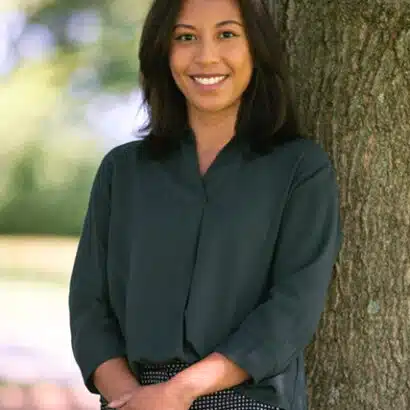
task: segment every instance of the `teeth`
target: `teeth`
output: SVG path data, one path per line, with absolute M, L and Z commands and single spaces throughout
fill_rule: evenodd
M 225 76 L 218 76 L 220 77 L 204 78 L 198 77 L 194 77 L 194 80 L 203 85 L 214 85 L 224 80 L 225 78 Z

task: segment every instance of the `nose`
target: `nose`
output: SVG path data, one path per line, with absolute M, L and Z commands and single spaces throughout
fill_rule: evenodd
M 212 39 L 204 39 L 199 42 L 196 57 L 197 62 L 201 64 L 206 65 L 210 64 L 217 63 L 219 59 L 219 53 L 218 48 L 216 42 Z

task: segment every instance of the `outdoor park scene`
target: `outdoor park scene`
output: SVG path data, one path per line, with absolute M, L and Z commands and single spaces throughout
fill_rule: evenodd
M 90 410 L 99 408 L 98 397 L 86 391 L 71 351 L 68 315 L 68 285 L 93 179 L 102 157 L 113 147 L 136 138 L 146 118 L 139 89 L 137 52 L 142 23 L 151 0 L 0 0 L 0 410 Z M 310 410 L 362 410 L 383 409 L 408 410 L 410 406 L 410 325 L 409 289 L 410 285 L 410 143 L 410 1 L 362 1 L 308 2 L 270 0 L 286 40 L 297 108 L 303 131 L 322 145 L 330 155 L 338 175 L 344 241 L 319 329 L 306 352 Z
M 34 410 L 38 409 L 69 410 L 98 408 L 98 398 L 86 391 L 71 351 L 68 321 L 68 284 L 93 177 L 103 155 L 112 147 L 134 138 L 135 131 L 145 118 L 139 109 L 141 105 L 137 77 L 137 52 L 140 20 L 146 11 L 148 1 L 103 1 L 91 4 L 82 1 L 1 0 L 0 8 L 0 169 L 0 410 Z

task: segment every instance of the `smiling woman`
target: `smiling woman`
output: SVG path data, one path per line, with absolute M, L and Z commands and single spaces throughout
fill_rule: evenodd
M 307 410 L 303 351 L 313 335 L 323 308 L 331 273 L 341 242 L 338 194 L 335 175 L 328 156 L 321 147 L 299 135 L 288 91 L 284 55 L 267 0 L 154 0 L 144 26 L 139 53 L 143 95 L 149 112 L 148 132 L 141 141 L 128 143 L 112 150 L 103 160 L 95 180 L 70 284 L 70 310 L 73 351 L 89 390 L 102 396 L 102 407 L 126 410 Z
M 212 4 L 204 10 L 198 5 L 198 1 L 191 1 L 185 3 L 175 26 L 170 55 L 170 68 L 176 84 L 186 98 L 189 116 L 201 115 L 203 111 L 222 116 L 228 115 L 231 110 L 236 118 L 242 96 L 249 84 L 252 76 L 253 66 L 252 58 L 245 29 L 240 11 L 234 2 L 218 2 L 218 5 Z M 214 27 L 208 22 L 215 22 Z
M 203 5 L 201 1 L 155 1 L 148 15 L 141 39 L 140 55 L 141 83 L 150 113 L 150 120 L 145 130 L 150 132 L 149 138 L 163 146 L 180 135 L 174 131 L 186 127 L 187 121 L 186 115 L 190 112 L 196 115 L 203 109 L 212 111 L 219 116 L 224 116 L 229 111 L 237 113 L 236 130 L 255 134 L 253 140 L 254 146 L 263 149 L 282 136 L 297 134 L 299 129 L 290 98 L 285 54 L 268 1 L 252 1 L 246 0 L 218 1 L 212 0 Z

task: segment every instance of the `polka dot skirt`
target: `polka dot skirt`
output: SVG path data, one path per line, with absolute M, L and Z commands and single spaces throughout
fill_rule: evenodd
M 240 393 L 232 389 L 227 389 L 203 396 L 195 400 L 189 410 L 282 410 L 268 404 L 259 402 Z M 182 370 L 190 366 L 181 362 L 166 364 L 148 364 L 140 365 L 139 382 L 144 385 L 154 384 L 164 382 L 168 380 Z M 101 397 L 101 410 L 112 410 L 107 406 L 107 402 Z

